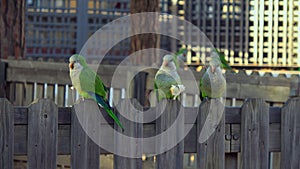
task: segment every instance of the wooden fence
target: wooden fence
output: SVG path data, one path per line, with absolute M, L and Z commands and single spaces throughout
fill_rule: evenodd
M 156 168 L 183 168 L 183 153 L 196 153 L 197 168 L 202 169 L 269 169 L 295 169 L 300 167 L 300 148 L 299 144 L 300 134 L 300 97 L 290 99 L 281 107 L 271 107 L 262 99 L 247 99 L 241 107 L 226 107 L 220 123 L 214 126 L 216 130 L 202 145 L 198 141 L 200 132 L 208 115 L 210 104 L 220 106 L 216 100 L 203 101 L 199 107 L 184 107 L 184 125 L 194 125 L 187 136 L 176 147 L 157 156 Z M 0 99 L 0 168 L 7 169 L 12 169 L 14 155 L 28 155 L 28 169 L 55 169 L 57 162 L 57 155 L 71 155 L 71 169 L 83 168 L 98 169 L 101 162 L 99 158 L 99 154 L 109 154 L 111 153 L 99 147 L 86 135 L 79 123 L 73 107 L 92 107 L 96 104 L 90 100 L 81 101 L 72 107 L 59 107 L 50 99 L 38 99 L 28 106 L 22 107 L 13 106 L 7 99 Z M 182 106 L 180 102 L 174 101 L 169 101 L 160 119 L 143 125 L 130 123 L 122 120 L 126 129 L 124 134 L 138 137 L 147 137 L 165 130 L 168 125 L 172 124 L 172 119 L 177 117 L 176 111 Z M 142 168 L 142 158 L 126 158 L 114 155 L 114 168 Z M 119 101 L 123 112 L 127 109 L 134 111 L 127 106 L 130 101 L 135 105 L 137 101 L 127 99 Z M 274 159 L 273 152 L 280 152 L 280 166 L 272 165 L 278 162 Z M 153 149 L 144 147 L 142 154 L 153 154 Z M 199 109 L 197 120 L 193 119 L 193 111 Z M 158 111 L 157 107 L 149 107 L 147 111 Z M 115 135 L 115 143 L 122 142 Z M 178 132 L 183 132 L 179 127 Z M 94 110 L 100 113 L 98 109 Z
M 70 89 L 71 83 L 69 76 L 68 67 L 67 63 L 45 62 L 17 60 L 4 60 L 4 62 L 0 62 L 0 66 L 1 70 L 0 75 L 1 80 L 0 89 L 6 85 L 6 96 L 15 105 L 24 106 L 29 104 L 34 100 L 38 98 L 47 98 L 51 99 L 59 106 L 69 106 L 73 105 L 76 99 L 76 93 Z M 246 98 L 262 98 L 272 105 L 277 106 L 281 106 L 290 97 L 300 96 L 300 79 L 299 74 L 290 75 L 270 73 L 261 74 L 257 72 L 253 72 L 249 73 L 242 70 L 237 73 L 233 72 L 226 72 L 225 75 L 227 83 L 227 99 L 226 106 L 241 106 Z M 102 78 L 106 86 L 110 88 L 110 94 L 109 98 L 111 103 L 117 103 L 126 96 L 133 97 L 134 93 L 126 88 L 124 84 L 128 84 L 128 74 L 133 72 L 138 68 L 132 66 L 126 67 L 122 66 L 118 67 L 114 65 L 90 65 L 95 69 L 97 69 L 98 73 Z M 154 76 L 157 70 L 153 69 L 144 69 L 145 74 L 140 81 L 141 82 L 132 87 L 139 93 L 143 95 L 139 98 L 147 98 L 151 103 L 156 101 L 148 97 L 149 92 L 153 89 L 153 82 Z M 198 96 L 192 91 L 187 90 L 184 95 L 184 106 L 199 106 Z M 114 74 L 124 75 L 118 79 L 119 83 L 111 87 L 111 81 Z M 199 72 L 191 70 L 197 82 L 198 82 L 204 71 Z M 187 81 L 187 84 L 192 84 L 190 77 L 183 76 L 183 81 Z M 186 71 L 181 70 L 181 73 Z M 3 94 L 1 96 L 5 97 Z

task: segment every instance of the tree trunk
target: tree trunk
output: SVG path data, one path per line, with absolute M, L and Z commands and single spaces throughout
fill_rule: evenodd
M 158 34 L 154 34 L 150 33 L 137 35 L 137 32 L 141 32 L 142 29 L 143 30 L 152 31 L 157 29 L 158 27 L 158 17 L 159 16 L 151 18 L 147 17 L 136 17 L 133 19 L 131 19 L 131 31 L 135 35 L 131 37 L 131 53 L 136 52 L 138 52 L 137 55 L 142 55 L 141 50 L 151 48 L 155 48 L 155 49 L 159 48 L 160 44 L 160 37 Z M 130 3 L 130 8 L 131 14 L 146 12 L 158 12 L 159 10 L 159 0 L 131 0 Z M 139 57 L 133 58 L 133 64 L 138 65 L 147 65 L 158 64 L 158 61 L 160 61 L 160 57 L 158 55 L 154 50 L 152 53 L 151 51 L 151 56 L 148 55 L 149 53 L 143 57 Z
M 25 0 L 19 0 L 15 1 L 13 0 L 1 0 L 0 3 L 0 58 L 6 58 L 9 56 L 13 56 L 16 58 L 23 57 L 24 55 L 25 38 L 24 29 L 25 7 Z

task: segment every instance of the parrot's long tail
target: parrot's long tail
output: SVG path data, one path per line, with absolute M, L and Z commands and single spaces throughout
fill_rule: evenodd
M 122 124 L 118 118 L 114 113 L 112 110 L 112 109 L 108 103 L 108 102 L 103 99 L 104 98 L 96 94 L 95 97 L 96 100 L 99 105 L 100 106 L 104 109 L 115 122 L 122 130 L 123 132 L 124 130 L 124 128 Z

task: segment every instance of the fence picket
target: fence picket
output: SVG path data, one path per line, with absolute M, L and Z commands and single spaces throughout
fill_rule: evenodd
M 57 143 L 58 121 L 58 108 L 52 100 L 48 99 L 38 99 L 33 102 L 29 107 L 28 116 L 28 144 L 27 148 L 28 154 L 28 167 L 31 169 L 56 169 Z
M 224 104 L 219 101 L 221 100 L 215 99 L 210 99 L 202 102 L 199 108 L 199 114 L 197 120 L 197 141 L 201 141 L 197 145 L 197 168 L 214 169 L 224 169 L 225 161 L 225 127 Z
M 0 168 L 7 169 L 13 169 L 13 156 L 14 154 L 13 149 L 14 133 L 14 110 L 11 103 L 6 99 L 2 98 L 0 98 L 0 155 L 1 153 L 0 160 Z
M 248 99 L 242 107 L 241 114 L 241 121 L 244 123 L 241 123 L 241 163 L 242 169 L 267 169 L 269 162 L 269 105 L 267 105 L 263 99 Z
M 96 122 L 92 121 L 97 119 L 93 119 L 86 113 L 91 113 L 92 111 L 96 111 L 100 113 L 97 104 L 92 100 L 86 100 L 84 101 L 80 101 L 79 103 L 75 104 L 73 108 L 72 107 L 71 122 L 71 165 L 72 169 L 99 169 L 100 162 L 99 160 L 100 150 L 99 146 L 95 143 L 93 141 L 86 133 L 83 129 L 84 128 L 88 125 Z M 78 117 L 79 116 L 80 116 L 82 120 L 80 124 Z M 92 125 L 90 125 L 90 127 L 95 127 Z M 86 116 L 83 118 L 81 117 Z
M 160 117 L 156 120 L 156 135 L 160 134 L 164 132 L 169 129 L 172 124 L 177 120 L 178 123 L 176 127 L 176 132 L 169 132 L 171 133 L 164 135 L 167 137 L 163 137 L 159 139 L 157 139 L 156 144 L 157 151 L 163 151 L 164 153 L 157 155 L 157 164 L 156 168 L 159 169 L 171 168 L 174 169 L 182 169 L 183 167 L 184 142 L 183 140 L 179 142 L 176 146 L 171 149 L 167 151 L 166 152 L 166 147 L 164 147 L 164 146 L 166 142 L 169 144 L 174 143 L 179 138 L 183 135 L 184 129 L 184 119 L 177 119 L 177 116 L 178 118 L 180 112 L 179 112 L 182 107 L 180 102 L 175 100 L 161 100 L 163 101 L 159 102 L 156 111 L 157 115 L 161 113 L 162 113 Z M 164 102 L 166 102 L 166 106 L 164 109 Z
M 281 123 L 281 168 L 288 169 L 292 169 L 299 168 L 300 166 L 300 147 L 299 143 L 300 135 L 300 103 L 300 98 L 298 97 L 299 98 L 294 98 L 289 100 L 284 106 L 282 109 L 281 118 L 282 118 Z
M 117 107 L 120 110 L 118 111 L 124 113 L 128 113 L 127 115 L 131 118 L 137 121 L 142 122 L 140 121 L 143 120 L 138 118 L 140 117 L 135 114 L 139 113 L 138 110 L 142 111 L 142 107 L 141 107 L 136 99 L 123 99 L 125 100 L 121 100 Z M 134 169 L 142 169 L 142 159 L 140 158 L 128 158 L 115 155 L 114 158 L 114 168 L 117 169 L 123 169 L 127 168 Z M 133 121 L 125 120 L 124 121 L 124 117 L 120 117 L 120 120 L 123 125 L 125 130 L 122 134 L 126 135 L 133 138 L 138 138 L 143 139 L 143 127 L 142 123 L 134 123 Z M 135 143 L 131 143 L 126 145 L 125 144 L 119 135 L 115 135 L 116 140 L 115 138 L 116 151 L 122 151 L 119 149 L 123 149 L 126 148 L 126 153 L 129 154 L 135 153 L 134 154 L 141 157 L 142 155 L 143 149 L 143 145 Z M 116 123 L 115 126 L 117 127 Z M 121 133 L 120 129 L 119 132 Z

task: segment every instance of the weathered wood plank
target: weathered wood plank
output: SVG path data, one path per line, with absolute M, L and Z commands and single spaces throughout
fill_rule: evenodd
M 233 97 L 239 99 L 245 99 L 251 97 L 257 97 L 259 96 L 267 101 L 276 102 L 285 102 L 288 98 L 290 94 L 294 96 L 295 90 L 294 84 L 297 84 L 297 77 L 288 78 L 284 77 L 260 76 L 252 74 L 253 75 L 247 75 L 243 72 L 236 73 L 230 72 L 226 72 L 227 88 L 227 97 Z M 24 82 L 25 78 L 27 82 L 31 82 L 54 84 L 64 85 L 71 84 L 69 76 L 67 63 L 55 63 L 31 61 L 26 61 L 4 60 L 8 66 L 6 70 L 7 72 L 7 82 Z M 132 72 L 144 69 L 141 67 L 136 67 L 120 66 L 116 70 L 116 66 L 104 65 L 99 66 L 94 64 L 95 65 L 90 65 L 102 78 L 106 86 L 110 87 L 112 76 L 115 74 L 119 75 L 118 81 L 121 83 L 116 83 L 111 87 L 118 88 L 125 88 L 122 84 L 127 84 L 127 77 L 122 75 L 126 72 Z M 154 68 L 145 70 L 148 74 L 145 86 L 147 90 L 153 90 L 153 81 L 156 71 Z M 186 81 L 187 89 L 190 89 L 189 85 L 192 85 L 194 81 L 190 81 L 191 77 L 183 76 L 181 80 Z M 197 82 L 199 80 L 201 72 L 192 71 Z M 187 90 L 186 93 L 193 94 L 195 93 Z M 180 74 L 185 74 L 186 71 L 181 71 Z M 276 95 L 276 93 L 284 93 L 280 95 Z
M 242 169 L 264 169 L 268 168 L 269 158 L 269 127 L 269 106 L 265 103 L 263 99 L 248 99 L 242 107 L 241 116 L 241 163 Z
M 56 169 L 57 142 L 58 120 L 58 108 L 52 100 L 46 99 L 38 99 L 33 102 L 29 107 L 28 114 L 28 145 L 27 149 L 28 153 L 28 167 L 34 169 Z
M 226 153 L 225 156 L 225 169 L 238 169 L 238 153 Z
M 199 142 L 197 146 L 197 168 L 214 169 L 224 169 L 225 161 L 225 117 L 224 113 L 225 105 L 218 99 L 210 99 L 202 102 L 199 108 L 200 109 L 200 113 L 197 120 L 197 141 Z
M 184 116 L 180 116 L 185 112 L 180 112 L 181 109 L 183 109 L 180 102 L 175 100 L 161 100 L 158 104 L 156 111 L 156 115 L 160 117 L 156 121 L 156 136 L 160 134 L 161 137 L 157 137 L 156 144 L 156 151 L 161 154 L 156 156 L 157 162 L 156 168 L 159 169 L 171 168 L 174 169 L 183 169 L 184 140 L 177 140 L 183 137 L 184 131 Z M 175 129 L 171 129 L 171 125 L 175 125 L 173 124 L 176 123 Z M 170 150 L 168 145 L 175 145 Z M 170 130 L 176 130 L 171 132 Z M 164 108 L 164 104 L 166 104 L 165 106 Z M 181 141 L 178 143 L 176 142 Z
M 290 169 L 300 168 L 300 143 L 299 145 L 300 140 L 300 122 L 299 124 L 300 118 L 300 99 L 299 97 L 297 98 L 293 98 L 288 101 L 284 106 L 282 109 L 281 118 L 282 118 L 281 122 L 281 127 L 282 131 L 281 136 L 281 168 Z
M 143 151 L 143 145 L 142 145 L 143 133 L 142 116 L 138 116 L 137 114 L 142 114 L 138 111 L 142 111 L 143 109 L 137 101 L 136 99 L 125 99 L 120 101 L 120 103 L 116 106 L 120 112 L 126 114 L 130 119 L 141 123 L 136 123 L 127 119 L 126 119 L 121 115 L 120 120 L 124 127 L 124 132 L 121 131 L 121 129 L 115 132 L 115 144 L 116 150 L 114 158 L 114 169 L 122 169 L 126 168 L 135 169 L 142 169 L 142 159 L 141 159 Z M 121 135 L 118 134 L 122 134 L 134 138 L 140 138 L 136 142 L 132 141 L 128 141 L 123 140 Z M 117 127 L 116 123 L 114 127 Z
M 34 100 L 33 97 L 33 84 L 31 83 L 25 83 L 27 82 L 24 83 L 25 87 L 25 96 L 24 105 L 28 105 Z
M 0 160 L 0 168 L 7 169 L 12 169 L 14 168 L 13 161 L 14 149 L 13 145 L 14 141 L 14 127 L 13 129 L 14 121 L 14 112 L 12 104 L 6 99 L 2 98 L 0 98 L 0 155 L 1 153 Z
M 0 61 L 0 98 L 4 98 L 8 96 L 5 95 L 7 94 L 6 87 L 7 83 L 6 85 L 6 68 L 7 64 L 3 62 Z
M 27 154 L 27 143 L 26 136 L 28 121 L 28 111 L 27 107 L 14 107 L 15 114 L 14 112 L 15 135 L 16 139 L 14 144 L 16 154 Z M 231 125 L 231 136 L 227 137 L 231 137 L 230 143 L 227 147 L 226 152 L 240 152 L 240 143 L 241 131 L 240 127 L 241 122 L 240 107 L 226 107 L 225 114 L 225 121 L 227 125 Z M 280 115 L 281 107 L 270 107 L 269 110 L 270 127 L 269 132 L 269 151 L 280 151 L 280 139 L 278 139 L 280 136 Z M 184 152 L 191 153 L 195 153 L 196 151 L 197 138 L 196 133 L 196 124 L 187 135 L 184 140 L 185 147 L 184 148 Z M 67 126 L 71 125 L 71 107 L 58 107 L 58 125 Z M 69 148 L 70 146 L 70 138 L 59 134 L 58 137 L 58 154 L 70 154 Z M 185 114 L 184 121 L 185 125 L 190 125 L 195 123 L 194 113 L 195 108 L 188 107 L 184 108 Z M 149 137 L 155 135 L 155 122 L 151 122 L 144 125 L 144 137 Z M 70 127 L 66 128 L 59 128 L 59 133 L 66 133 L 70 132 Z M 150 149 L 145 148 L 145 151 L 149 153 L 156 151 L 150 148 Z M 155 108 L 148 109 L 149 113 L 155 113 Z M 108 118 L 108 123 L 113 124 L 112 118 Z M 101 149 L 101 154 L 107 154 L 108 152 Z M 228 146 L 231 146 L 229 151 Z M 147 109 L 145 107 L 144 111 Z
M 86 100 L 85 102 L 81 101 L 75 104 L 72 109 L 71 132 L 71 167 L 74 169 L 80 169 L 84 168 L 93 169 L 99 169 L 100 162 L 99 159 L 100 150 L 98 145 L 89 137 L 83 129 L 89 126 L 93 130 L 95 122 L 90 115 L 91 111 L 96 111 L 100 113 L 99 109 L 96 103 L 92 100 Z

